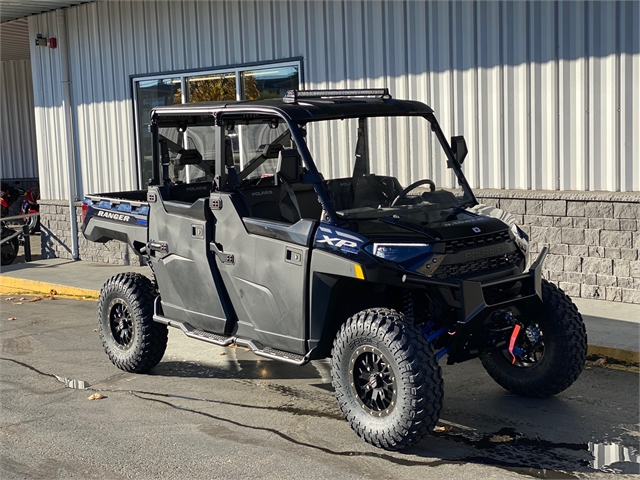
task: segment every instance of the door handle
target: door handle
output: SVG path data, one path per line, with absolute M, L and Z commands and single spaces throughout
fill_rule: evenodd
M 155 251 L 158 251 L 163 253 L 167 253 L 168 251 L 168 244 L 165 242 L 159 241 L 155 241 L 151 240 L 148 244 L 148 249 Z
M 233 253 L 227 252 L 222 251 L 220 247 L 214 242 L 210 242 L 210 250 L 215 253 L 222 263 L 227 264 L 235 264 L 235 257 Z

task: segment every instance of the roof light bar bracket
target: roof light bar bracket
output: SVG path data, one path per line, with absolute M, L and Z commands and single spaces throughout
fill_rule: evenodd
M 388 88 L 380 88 L 378 89 L 344 89 L 322 90 L 290 90 L 284 95 L 283 100 L 286 103 L 298 103 L 299 100 L 304 99 L 338 98 L 376 97 L 384 99 L 391 99 Z

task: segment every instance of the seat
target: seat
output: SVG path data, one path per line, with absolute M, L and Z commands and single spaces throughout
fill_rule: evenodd
M 365 207 L 378 208 L 379 206 L 388 207 L 402 190 L 401 186 L 395 177 L 372 175 L 366 175 L 354 179 L 354 206 L 359 207 Z
M 287 149 L 279 151 L 275 177 L 276 185 L 283 182 L 289 185 L 300 182 L 300 177 L 302 172 L 301 165 L 301 159 L 297 150 L 293 149 Z
M 337 211 L 350 209 L 353 205 L 353 177 L 334 179 L 325 181 L 325 184 L 330 193 L 331 199 L 334 203 L 334 207 Z
M 283 218 L 290 222 L 294 223 L 303 218 L 307 219 L 318 220 L 323 212 L 313 185 L 302 183 L 303 168 L 301 164 L 301 159 L 298 151 L 294 149 L 287 149 L 279 152 L 278 159 L 277 169 L 275 177 L 277 184 L 282 185 L 285 194 L 281 201 L 281 211 Z
M 182 166 L 187 165 L 196 165 L 200 164 L 203 160 L 201 153 L 196 149 L 181 149 L 175 158 L 174 163 L 176 165 Z
M 245 187 L 239 190 L 243 196 L 248 210 L 249 216 L 268 220 L 283 221 L 283 217 L 280 208 L 280 202 L 283 196 L 281 186 L 259 186 Z
M 403 190 L 396 177 L 372 175 L 366 175 L 358 177 L 350 177 L 330 180 L 325 183 L 331 194 L 335 207 L 336 211 L 365 207 L 378 208 L 378 206 L 389 206 L 398 194 Z

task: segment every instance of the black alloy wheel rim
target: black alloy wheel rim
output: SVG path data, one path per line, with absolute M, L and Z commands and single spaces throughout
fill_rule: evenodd
M 517 356 L 514 352 L 515 361 L 511 364 L 518 368 L 532 368 L 538 365 L 544 357 L 545 348 L 544 334 L 537 323 L 533 323 L 522 329 L 518 335 L 515 346 L 521 349 L 522 353 Z M 507 359 L 512 362 L 513 358 L 509 352 L 505 350 L 504 352 Z
M 369 345 L 365 345 L 358 348 L 352 355 L 350 361 L 351 387 L 361 407 L 373 417 L 384 417 L 390 414 L 396 406 L 397 389 L 396 375 L 389 363 L 387 357 L 378 349 Z
M 128 306 L 121 299 L 112 300 L 109 310 L 109 319 L 111 335 L 118 347 L 125 350 L 129 348 L 133 342 L 134 335 L 135 335 L 131 313 Z

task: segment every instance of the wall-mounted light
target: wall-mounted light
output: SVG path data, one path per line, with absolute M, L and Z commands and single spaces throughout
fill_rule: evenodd
M 43 35 L 39 33 L 36 35 L 35 44 L 37 46 L 47 47 L 47 38 L 43 38 Z

